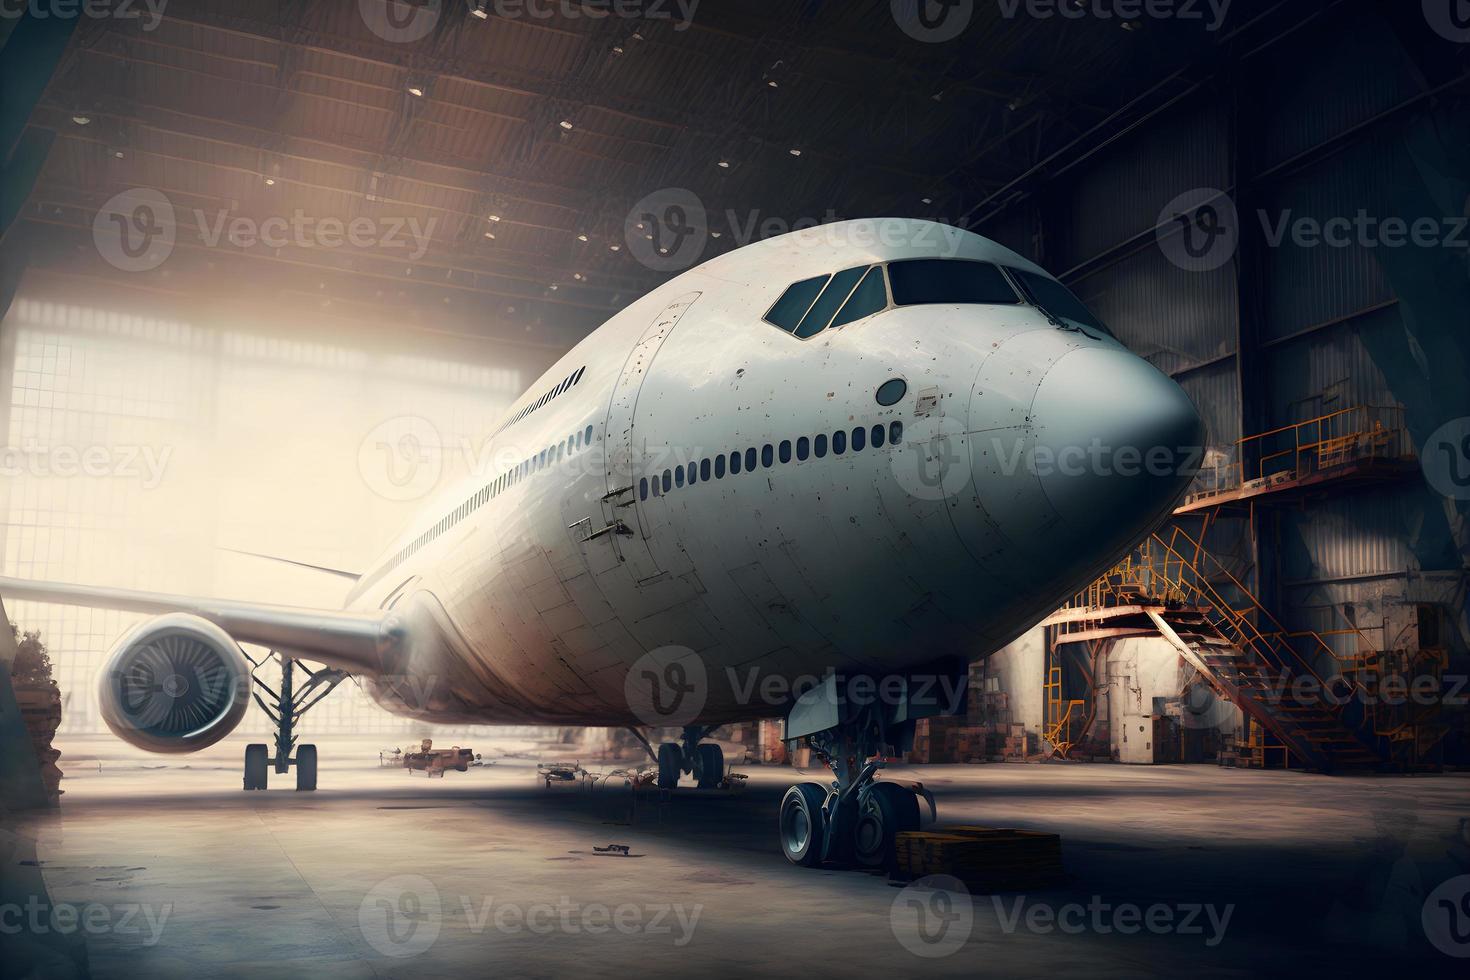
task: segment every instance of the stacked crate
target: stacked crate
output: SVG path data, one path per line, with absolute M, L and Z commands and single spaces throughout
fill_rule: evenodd
M 897 877 L 908 880 L 942 874 L 956 877 L 973 889 L 985 891 L 1015 890 L 1037 887 L 1053 882 L 1062 875 L 1059 835 L 1014 829 L 961 825 L 930 831 L 900 832 L 896 839 Z
M 61 720 L 62 704 L 59 688 L 53 681 L 44 685 L 18 684 L 14 689 L 14 694 L 33 747 L 48 801 L 53 806 L 57 804 L 62 791 L 59 786 L 62 774 L 56 763 L 61 753 L 52 747 L 52 740 Z

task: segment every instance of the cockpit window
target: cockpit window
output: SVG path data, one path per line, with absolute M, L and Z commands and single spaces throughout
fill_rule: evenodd
M 802 319 L 795 332 L 796 337 L 808 338 L 822 331 L 845 301 L 868 267 L 860 266 L 847 269 L 834 274 L 821 295 Z
M 873 266 L 866 274 L 831 323 L 831 327 L 835 328 L 878 312 L 884 309 L 888 302 L 887 292 L 881 267 Z
M 898 306 L 929 304 L 1018 304 L 1019 298 L 997 266 L 992 263 L 949 259 L 908 259 L 891 262 L 888 267 L 894 302 Z
M 1075 293 L 1049 276 L 1007 266 L 1005 270 L 1013 275 L 1028 299 L 1042 310 L 1082 326 L 1102 331 L 1109 336 L 1114 335 L 1095 314 L 1085 306 Z
M 789 332 L 794 330 L 831 277 L 827 275 L 821 275 L 791 285 L 775 303 L 765 317 L 766 321 Z
M 1022 288 L 1030 302 L 1056 317 L 1072 321 L 1081 326 L 1096 329 L 1112 336 L 1111 332 L 1067 287 L 1051 277 L 1010 267 L 1006 267 Z

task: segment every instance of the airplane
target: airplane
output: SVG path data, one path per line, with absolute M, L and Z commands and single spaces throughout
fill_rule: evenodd
M 708 787 L 724 772 L 720 747 L 705 740 L 720 725 L 762 717 L 784 718 L 784 739 L 806 738 L 834 779 L 791 786 L 779 806 L 779 845 L 793 865 L 884 864 L 898 832 L 919 827 L 918 795 L 881 775 L 884 759 L 909 747 L 918 719 L 961 710 L 967 666 L 1021 635 L 1165 519 L 1188 485 L 1205 436 L 1200 415 L 1178 384 L 1126 347 L 1055 277 L 1013 251 L 970 231 L 911 218 L 841 221 L 748 244 L 690 268 L 626 307 L 566 353 L 510 408 L 489 443 L 490 468 L 446 490 L 357 579 L 340 611 L 0 578 L 0 596 L 150 614 L 113 648 L 100 680 L 104 719 L 118 737 L 155 752 L 195 751 L 226 737 L 245 714 L 253 664 L 239 644 L 268 646 L 288 670 L 297 659 L 325 665 L 305 687 L 323 689 L 350 674 L 387 710 L 431 722 L 629 726 L 658 764 L 658 785 L 672 789 L 685 774 Z M 316 788 L 316 750 L 287 738 L 295 712 L 285 692 L 274 760 L 265 745 L 246 746 L 246 789 L 264 789 L 267 764 L 296 766 L 298 789 Z M 680 728 L 683 737 L 652 748 L 642 728 Z

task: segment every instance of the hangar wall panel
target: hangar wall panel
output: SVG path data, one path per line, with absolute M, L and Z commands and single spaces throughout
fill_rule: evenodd
M 1082 264 L 1133 237 L 1152 230 L 1162 209 L 1177 195 L 1200 187 L 1227 188 L 1230 182 L 1227 120 L 1221 106 L 1197 94 L 1162 117 L 1137 130 L 1061 177 L 1058 183 L 1060 215 L 1055 271 L 1059 273 Z

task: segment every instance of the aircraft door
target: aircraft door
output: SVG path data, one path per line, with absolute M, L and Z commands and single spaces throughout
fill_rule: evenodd
M 613 529 L 607 536 L 636 581 L 643 582 L 662 573 L 648 543 L 651 529 L 638 501 L 634 460 L 642 454 L 643 436 L 637 425 L 636 411 L 639 392 L 659 350 L 687 310 L 701 294 L 694 290 L 675 299 L 654 319 L 628 357 L 613 391 L 605 428 L 606 440 L 604 462 L 607 492 L 602 501 L 604 528 Z

